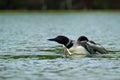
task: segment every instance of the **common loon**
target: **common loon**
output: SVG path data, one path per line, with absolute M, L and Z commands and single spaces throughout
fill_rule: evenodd
M 54 41 L 58 43 L 63 45 L 63 49 L 65 50 L 63 50 L 65 55 L 71 55 L 75 54 L 82 55 L 92 54 L 96 54 L 96 52 L 98 52 L 102 54 L 107 54 L 108 53 L 106 49 L 100 45 L 95 43 L 95 42 L 88 40 L 88 38 L 84 36 L 80 36 L 77 40 L 77 41 L 72 40 L 65 36 L 60 35 L 56 37 L 51 39 L 47 39 L 50 41 Z
M 84 36 L 80 36 L 77 41 L 77 44 L 80 45 L 84 46 L 87 51 L 91 54 L 96 54 L 96 52 L 98 52 L 102 54 L 107 54 L 108 53 L 106 49 L 99 44 L 95 43 L 94 41 L 88 40 L 88 38 Z

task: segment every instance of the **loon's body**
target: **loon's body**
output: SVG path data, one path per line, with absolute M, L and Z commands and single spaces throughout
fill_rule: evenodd
M 64 36 L 57 36 L 57 37 L 52 39 L 48 39 L 48 40 L 53 41 L 59 42 L 58 43 L 63 45 L 64 54 L 67 56 L 70 55 L 75 55 L 73 54 L 80 55 L 84 55 L 85 56 L 89 54 L 96 54 L 96 52 L 98 52 L 102 54 L 106 54 L 108 52 L 105 50 L 106 49 L 92 41 L 90 41 L 86 38 L 88 37 L 82 36 L 80 36 L 77 41 L 70 40 L 70 39 Z

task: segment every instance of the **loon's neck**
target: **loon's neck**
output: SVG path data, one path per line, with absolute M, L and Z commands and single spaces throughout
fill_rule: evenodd
M 65 45 L 68 49 L 72 47 L 73 45 L 73 44 L 72 40 L 68 40 L 70 41 L 66 44 Z

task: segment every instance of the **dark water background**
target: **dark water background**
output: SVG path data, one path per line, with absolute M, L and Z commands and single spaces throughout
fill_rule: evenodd
M 79 80 L 120 80 L 120 51 L 119 53 L 120 47 L 120 16 L 120 12 L 82 12 L 78 13 L 0 13 L 0 80 Z M 76 39 L 80 36 L 83 35 L 87 36 L 90 39 L 100 44 L 106 48 L 107 50 L 114 51 L 106 55 L 101 55 L 93 57 L 88 57 L 77 60 L 65 59 L 60 56 L 62 54 L 60 46 L 59 48 L 57 43 L 47 41 L 48 38 L 52 38 L 58 35 L 65 35 L 72 39 Z

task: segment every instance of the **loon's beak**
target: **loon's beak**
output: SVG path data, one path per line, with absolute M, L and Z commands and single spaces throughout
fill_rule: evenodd
M 50 41 L 55 41 L 55 38 L 51 38 L 53 39 L 47 39 Z

